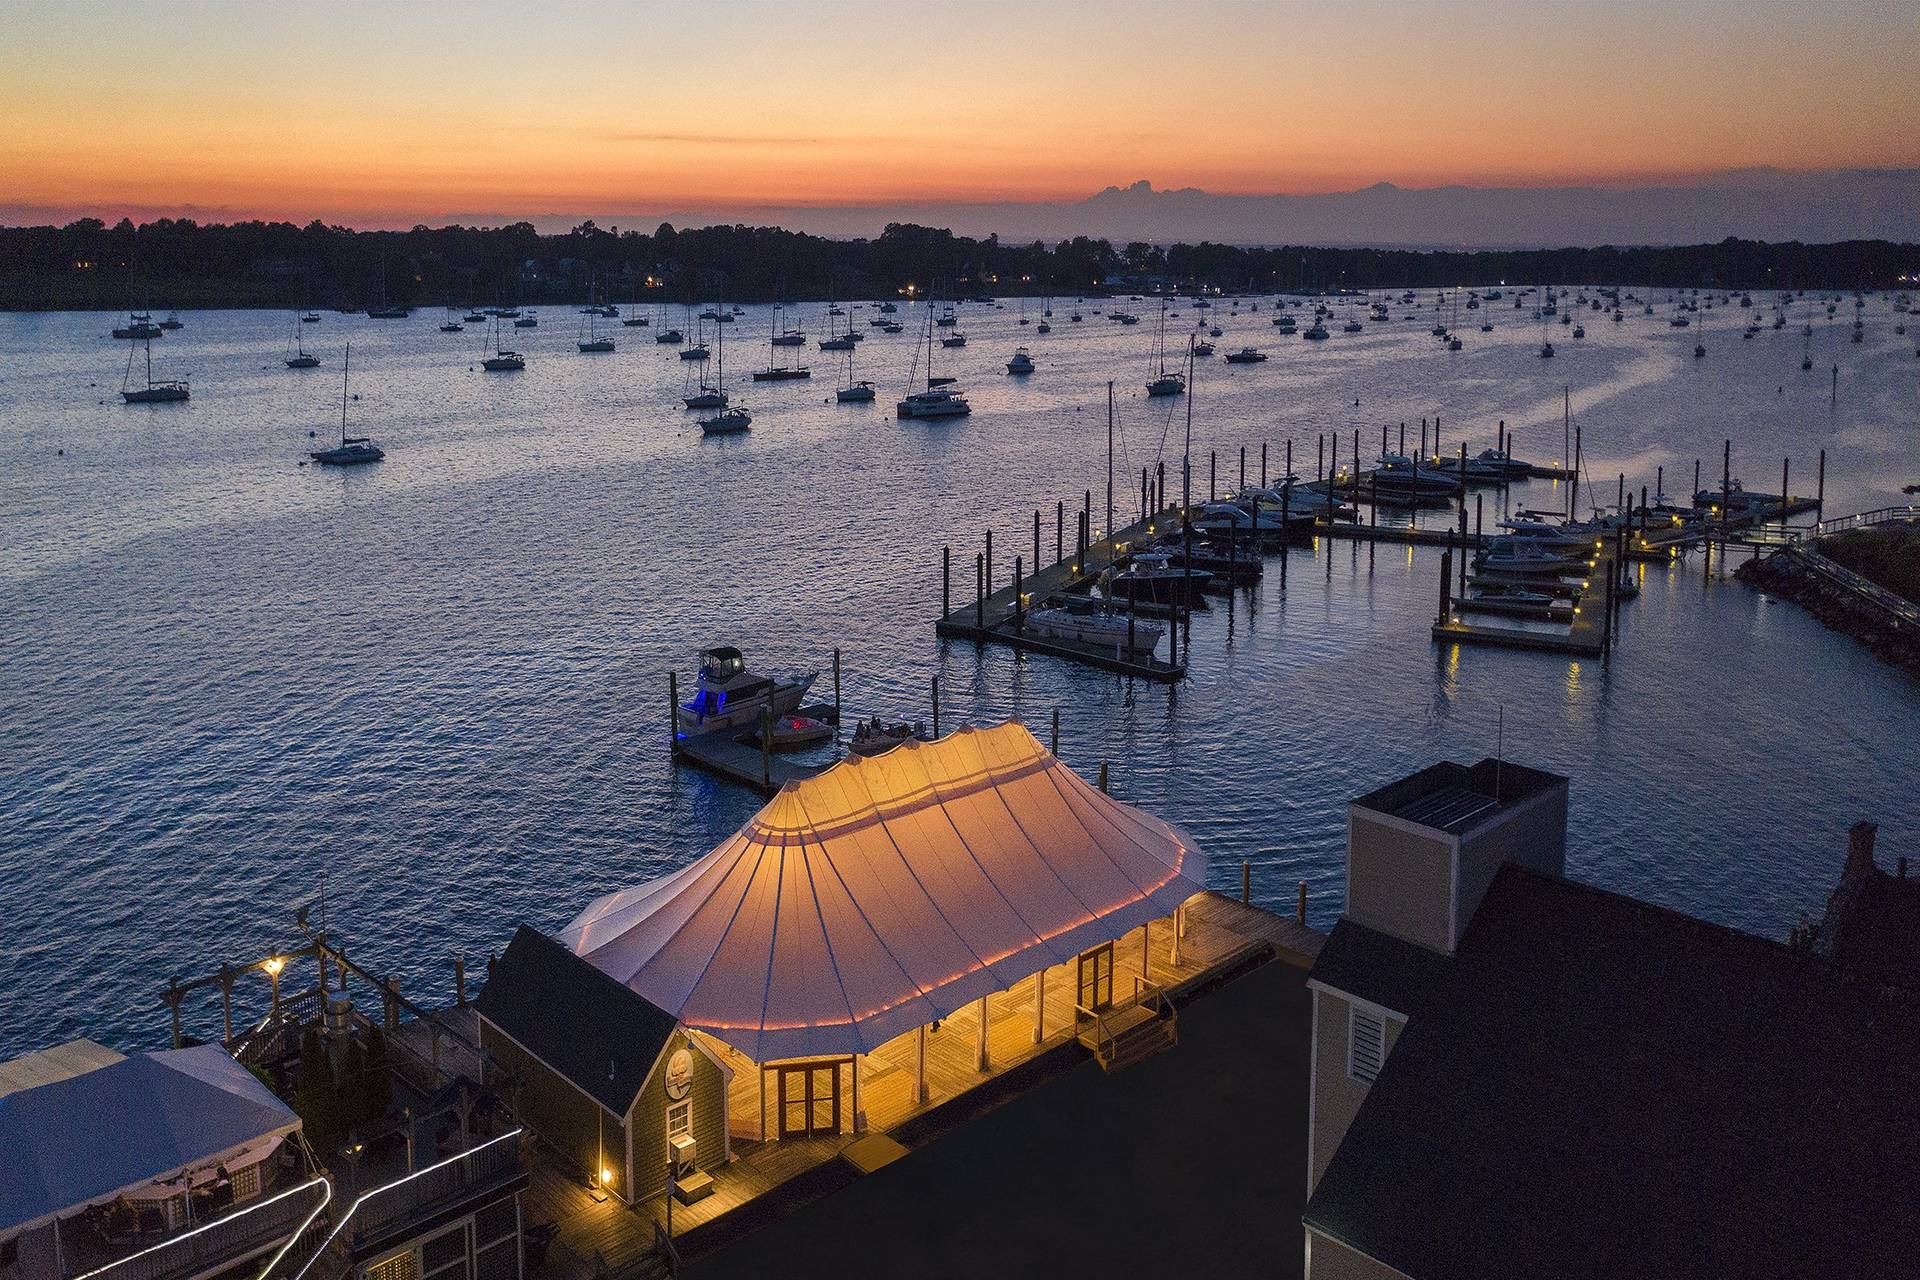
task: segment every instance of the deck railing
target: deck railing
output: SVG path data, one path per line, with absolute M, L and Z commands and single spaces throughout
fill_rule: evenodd
M 1809 532 L 1810 536 L 1816 536 L 1885 523 L 1908 522 L 1920 521 L 1920 505 L 1909 504 L 1901 506 L 1891 506 L 1819 522 Z
M 75 1275 L 71 1280 L 164 1280 L 197 1274 L 226 1261 L 241 1259 L 287 1240 L 298 1233 L 330 1199 L 331 1189 L 325 1177 L 316 1177 L 105 1266 Z
M 351 1247 L 393 1224 L 413 1218 L 469 1192 L 504 1179 L 519 1169 L 519 1140 L 524 1130 L 516 1129 L 395 1181 L 361 1194 L 338 1219 L 321 1244 L 295 1268 L 290 1263 L 260 1280 L 324 1280 L 337 1270 L 323 1260 L 349 1257 Z

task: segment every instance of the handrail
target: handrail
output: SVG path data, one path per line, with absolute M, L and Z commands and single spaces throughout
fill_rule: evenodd
M 321 1244 L 293 1276 L 291 1280 L 303 1280 L 314 1261 L 325 1254 L 352 1224 L 356 1235 L 360 1227 L 354 1221 L 362 1207 L 375 1197 L 434 1175 L 458 1163 L 496 1146 L 519 1138 L 524 1130 L 516 1129 L 454 1155 L 395 1181 L 360 1194 Z M 371 1225 L 377 1228 L 396 1217 L 394 1212 L 376 1218 Z M 437 1186 L 445 1179 L 433 1179 L 426 1185 Z M 420 1202 L 416 1196 L 416 1203 L 409 1207 L 417 1207 Z M 264 1271 L 260 1280 L 266 1280 Z
M 1920 521 L 1920 505 L 1909 504 L 1884 507 L 1843 517 L 1817 522 L 1810 531 L 1811 536 L 1885 523 Z
M 654 1218 L 653 1223 L 654 1242 L 653 1247 L 654 1254 L 661 1258 L 669 1276 L 677 1275 L 682 1261 L 676 1244 L 671 1235 L 667 1234 L 659 1220 Z
M 231 1249 L 234 1243 L 253 1244 L 248 1233 L 257 1229 L 276 1230 L 283 1220 L 297 1216 L 298 1206 L 265 1212 L 317 1186 L 320 1190 L 320 1202 L 289 1238 L 288 1243 L 297 1238 L 331 1199 L 331 1185 L 326 1178 L 317 1176 L 224 1216 L 217 1218 L 95 1269 L 75 1275 L 71 1280 L 94 1280 L 107 1275 L 153 1277 L 169 1273 L 164 1254 L 184 1254 L 197 1271 L 219 1255 L 221 1245 Z M 205 1242 L 213 1246 L 210 1252 L 201 1252 Z

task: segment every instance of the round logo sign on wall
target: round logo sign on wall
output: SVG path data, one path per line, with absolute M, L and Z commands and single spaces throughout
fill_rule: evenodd
M 690 1093 L 693 1077 L 693 1060 L 689 1049 L 682 1048 L 671 1054 L 666 1068 L 665 1087 L 668 1098 L 677 1101 L 683 1099 Z

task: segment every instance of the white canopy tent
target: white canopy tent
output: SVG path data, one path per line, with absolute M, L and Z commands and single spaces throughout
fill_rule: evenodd
M 872 759 L 850 758 L 815 778 L 788 785 L 734 836 L 680 872 L 595 900 L 560 936 L 577 953 L 690 1026 L 712 1034 L 755 1060 L 861 1053 L 1172 911 L 1204 887 L 1204 858 L 1182 830 L 1108 797 L 1072 773 L 1018 722 L 987 729 L 963 729 L 935 743 L 911 742 Z

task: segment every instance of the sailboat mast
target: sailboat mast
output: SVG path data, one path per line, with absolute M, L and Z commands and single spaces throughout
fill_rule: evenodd
M 343 356 L 343 383 L 341 425 L 342 446 L 344 447 L 347 437 L 348 383 L 350 360 L 350 343 L 348 343 Z
M 1113 486 L 1114 447 L 1114 381 L 1109 379 L 1107 386 L 1107 463 L 1106 486 L 1106 533 L 1109 555 L 1108 569 L 1112 570 L 1114 557 L 1113 514 L 1114 493 Z
M 1191 483 L 1192 425 L 1193 403 L 1192 387 L 1194 359 L 1190 340 L 1187 382 L 1185 440 L 1183 463 L 1183 525 L 1187 521 L 1186 508 L 1190 508 L 1191 500 L 1190 491 Z

